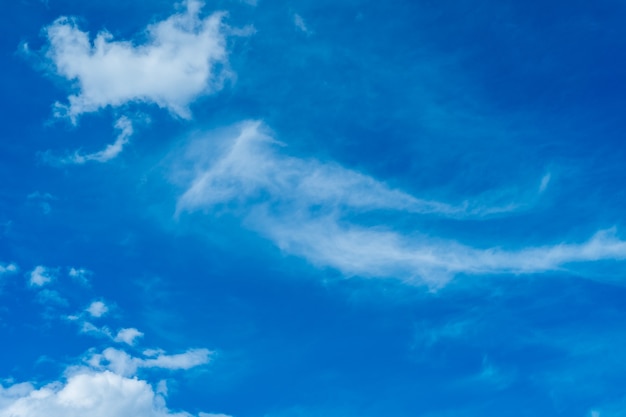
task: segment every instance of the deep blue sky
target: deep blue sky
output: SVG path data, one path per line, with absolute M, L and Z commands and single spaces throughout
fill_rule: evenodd
M 327 1 L 231 0 L 178 3 L 170 1 L 23 0 L 4 4 L 1 39 L 0 248 L 0 417 L 108 416 L 113 417 L 341 417 L 548 416 L 617 417 L 626 415 L 626 360 L 624 262 L 626 258 L 625 175 L 626 89 L 626 5 L 619 1 Z

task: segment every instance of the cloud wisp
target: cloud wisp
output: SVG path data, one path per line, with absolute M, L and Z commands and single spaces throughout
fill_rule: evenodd
M 226 144 L 223 153 L 209 167 L 206 160 L 199 160 L 190 186 L 179 200 L 178 210 L 190 210 L 215 206 L 232 202 L 247 203 L 265 194 L 271 200 L 279 200 L 283 203 L 301 207 L 320 206 L 324 208 L 347 208 L 360 211 L 375 210 L 396 210 L 419 214 L 435 214 L 453 218 L 478 217 L 512 210 L 520 205 L 513 203 L 502 206 L 486 206 L 480 201 L 474 202 L 466 201 L 459 205 L 418 198 L 400 190 L 391 188 L 376 179 L 332 162 L 325 163 L 312 159 L 303 159 L 281 155 L 276 149 L 285 145 L 270 136 L 260 121 L 251 121 L 240 124 Z M 193 145 L 189 152 L 196 154 L 198 150 Z M 206 155 L 209 160 L 213 155 Z
M 129 141 L 134 132 L 132 122 L 127 117 L 123 116 L 116 121 L 115 128 L 120 131 L 114 143 L 108 145 L 102 150 L 94 153 L 86 154 L 81 154 L 78 150 L 71 157 L 62 159 L 60 162 L 63 164 L 84 164 L 91 161 L 103 163 L 107 162 L 117 157 L 122 152 L 124 147 Z
M 76 85 L 76 92 L 68 97 L 68 104 L 56 103 L 56 116 L 67 116 L 75 123 L 81 114 L 98 111 L 109 106 L 118 107 L 130 102 L 142 102 L 156 105 L 183 119 L 191 118 L 190 103 L 200 96 L 214 93 L 222 88 L 225 80 L 232 75 L 228 68 L 227 37 L 234 32 L 223 23 L 225 13 L 217 12 L 203 18 L 201 14 L 203 3 L 197 0 L 187 0 L 184 4 L 185 10 L 148 26 L 141 37 L 147 39 L 142 44 L 132 40 L 116 40 L 110 32 L 100 31 L 92 41 L 89 33 L 80 29 L 72 18 L 61 17 L 45 29 L 48 45 L 45 55 L 51 64 L 51 71 Z
M 0 276 L 7 274 L 17 273 L 18 269 L 17 265 L 13 263 L 5 264 L 0 263 Z
M 286 156 L 275 150 L 282 144 L 271 137 L 260 122 L 246 122 L 241 124 L 217 156 L 210 152 L 206 159 L 197 160 L 194 172 L 179 174 L 188 178 L 186 190 L 178 200 L 177 215 L 186 211 L 232 209 L 243 214 L 243 223 L 271 240 L 286 253 L 300 256 L 319 266 L 334 268 L 349 276 L 380 277 L 394 277 L 413 283 L 439 287 L 458 274 L 536 273 L 563 269 L 568 263 L 626 259 L 626 242 L 617 238 L 615 230 L 601 231 L 583 243 L 565 243 L 509 250 L 500 248 L 480 249 L 451 240 L 440 239 L 413 232 L 399 232 L 385 225 L 367 226 L 351 220 L 351 215 L 376 210 L 389 210 L 406 215 L 427 214 L 461 219 L 488 215 L 496 210 L 478 203 L 465 203 L 460 206 L 417 198 L 400 190 L 394 189 L 371 177 L 337 164 Z M 545 176 L 539 188 L 543 192 L 548 183 Z M 190 152 L 197 154 L 199 147 L 192 145 Z

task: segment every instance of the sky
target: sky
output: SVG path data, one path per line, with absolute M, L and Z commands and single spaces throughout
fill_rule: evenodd
M 623 1 L 309 0 L 134 0 L 22 0 L 3 3 L 0 77 L 2 121 L 0 147 L 0 417 L 450 417 L 519 416 L 626 417 L 626 286 L 625 143 L 626 5 Z

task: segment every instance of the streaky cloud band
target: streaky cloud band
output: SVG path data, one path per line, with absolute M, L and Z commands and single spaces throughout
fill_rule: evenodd
M 275 150 L 284 145 L 274 139 L 261 121 L 245 121 L 233 129 L 220 150 L 215 140 L 213 151 L 198 152 L 199 144 L 189 145 L 196 161 L 192 172 L 177 172 L 178 176 L 187 178 L 184 192 L 178 200 L 176 215 L 199 210 L 210 212 L 219 208 L 232 208 L 243 216 L 243 223 L 272 241 L 286 253 L 303 257 L 315 265 L 334 268 L 349 276 L 378 277 L 394 277 L 413 284 L 425 284 L 433 288 L 442 286 L 457 274 L 539 273 L 558 270 L 571 263 L 626 259 L 626 242 L 618 238 L 615 229 L 600 231 L 585 242 L 534 246 L 507 250 L 499 247 L 485 249 L 472 247 L 453 240 L 425 236 L 412 231 L 401 233 L 384 224 L 372 227 L 350 220 L 351 214 L 376 210 L 392 210 L 399 213 L 450 217 L 459 219 L 476 218 L 505 210 L 501 207 L 489 207 L 479 202 L 456 206 L 441 202 L 421 199 L 400 190 L 391 188 L 372 177 L 334 163 L 286 156 Z M 550 176 L 544 176 L 539 187 L 540 194 L 545 191 Z

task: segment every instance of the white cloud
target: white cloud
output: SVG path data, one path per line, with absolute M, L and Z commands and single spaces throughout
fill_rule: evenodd
M 212 352 L 206 349 L 190 349 L 184 353 L 171 355 L 164 354 L 160 354 L 155 357 L 142 360 L 140 367 L 153 368 L 157 368 L 173 370 L 185 370 L 209 363 Z
M 228 56 L 226 48 L 227 35 L 237 34 L 223 23 L 224 13 L 218 12 L 204 18 L 199 15 L 204 3 L 197 0 L 186 0 L 185 10 L 148 26 L 142 36 L 147 39 L 144 43 L 128 40 L 115 40 L 112 34 L 105 31 L 99 32 L 92 41 L 88 33 L 79 29 L 75 21 L 63 16 L 45 29 L 49 44 L 45 55 L 53 65 L 55 73 L 73 82 L 77 91 L 68 97 L 69 105 L 57 104 L 57 115 L 67 115 L 74 123 L 82 113 L 97 111 L 108 106 L 118 107 L 130 102 L 141 102 L 155 104 L 182 118 L 191 118 L 189 104 L 200 96 L 214 93 L 222 88 L 225 80 L 231 76 L 228 66 Z
M 86 286 L 89 282 L 88 278 L 92 273 L 92 272 L 86 269 L 82 268 L 77 268 L 71 267 L 68 273 L 69 277 L 70 277 L 76 281 Z
M 105 369 L 110 370 L 118 374 L 127 376 L 134 375 L 139 368 L 152 368 L 172 370 L 186 370 L 200 366 L 205 365 L 209 363 L 213 352 L 207 349 L 190 349 L 183 353 L 170 355 L 163 352 L 156 353 L 153 357 L 144 354 L 144 357 L 135 357 L 130 355 L 125 351 L 113 348 L 107 348 L 101 353 L 92 355 L 88 361 L 92 367 L 99 369 Z
M 114 340 L 121 343 L 121 342 L 125 343 L 129 345 L 133 345 L 136 339 L 142 337 L 143 333 L 138 330 L 134 328 L 124 328 L 119 330 Z
M 302 207 L 317 205 L 327 208 L 340 206 L 361 210 L 387 209 L 407 211 L 417 213 L 434 213 L 453 216 L 465 214 L 469 211 L 479 212 L 479 208 L 468 208 L 468 204 L 457 206 L 435 201 L 419 199 L 399 190 L 390 188 L 376 179 L 333 163 L 324 163 L 317 161 L 284 156 L 275 152 L 275 147 L 283 145 L 268 134 L 260 122 L 244 122 L 235 129 L 234 138 L 228 137 L 223 154 L 213 161 L 200 160 L 196 172 L 192 173 L 192 183 L 178 202 L 178 210 L 204 209 L 234 201 L 247 202 L 267 193 L 271 198 Z M 192 147 L 191 153 L 198 158 L 198 150 Z
M 106 314 L 109 310 L 108 306 L 103 302 L 101 301 L 93 301 L 85 311 L 89 313 L 92 317 L 98 318 L 101 317 Z
M 103 163 L 110 161 L 119 155 L 123 150 L 124 146 L 128 143 L 130 138 L 133 134 L 133 126 L 131 120 L 122 115 L 115 123 L 115 128 L 120 131 L 114 143 L 107 145 L 103 150 L 88 154 L 82 154 L 78 151 L 74 152 L 74 154 L 68 157 L 58 159 L 58 163 L 65 164 L 76 164 L 81 165 L 91 161 Z M 52 158 L 54 163 L 55 158 Z
M 178 354 L 169 354 L 157 348 L 134 357 L 123 350 L 109 347 L 100 352 L 92 348 L 72 365 L 68 366 L 60 379 L 42 386 L 35 382 L 17 383 L 12 379 L 0 378 L 0 417 L 193 417 L 198 415 L 183 411 L 172 411 L 166 406 L 167 380 L 162 380 L 151 383 L 152 369 L 169 370 L 186 370 L 208 364 L 214 353 L 207 349 L 190 349 Z M 143 334 L 134 328 L 122 328 L 115 338 L 107 327 L 98 327 L 83 319 L 88 314 L 99 318 L 109 309 L 102 301 L 94 301 L 84 312 L 67 318 L 81 325 L 81 332 L 131 344 Z M 39 286 L 43 285 L 48 269 L 40 266 L 31 272 Z M 70 275 L 83 275 L 80 270 L 70 269 Z M 39 296 L 51 293 L 48 289 L 42 289 L 37 292 Z M 138 369 L 143 369 L 142 378 L 137 377 Z M 15 272 L 18 268 L 1 266 Z
M 294 14 L 294 24 L 298 30 L 299 30 L 306 34 L 310 34 L 312 33 L 309 29 L 301 15 L 297 14 Z
M 107 348 L 100 354 L 90 353 L 84 357 L 81 364 L 69 366 L 65 372 L 65 378 L 37 388 L 34 383 L 15 383 L 11 380 L 5 380 L 4 384 L 0 384 L 0 417 L 190 417 L 195 415 L 183 411 L 172 411 L 166 406 L 167 386 L 166 381 L 161 380 L 156 385 L 156 390 L 151 383 L 136 376 L 137 368 L 158 368 L 172 370 L 185 370 L 208 363 L 211 352 L 205 349 L 191 349 L 180 355 L 167 355 L 161 351 L 155 358 L 136 358 L 121 350 Z M 199 417 L 212 416 L 216 417 L 221 415 L 201 413 Z
M 236 207 L 238 212 L 244 212 L 244 224 L 270 239 L 286 253 L 304 257 L 316 265 L 338 269 L 344 274 L 371 277 L 392 277 L 436 287 L 444 284 L 456 274 L 533 273 L 557 270 L 570 263 L 609 259 L 618 260 L 626 259 L 626 243 L 615 236 L 615 230 L 601 231 L 587 241 L 508 250 L 500 248 L 478 249 L 450 240 L 438 239 L 416 233 L 400 233 L 384 225 L 368 227 L 348 220 L 350 214 L 375 210 L 392 210 L 407 214 L 429 214 L 461 218 L 492 213 L 496 209 L 469 202 L 459 206 L 417 198 L 400 190 L 390 188 L 380 181 L 336 164 L 285 156 L 274 151 L 279 143 L 266 133 L 259 122 L 242 123 L 219 153 L 214 152 L 203 158 L 200 145 L 194 143 L 189 150 L 199 158 L 191 172 L 181 169 L 180 176 L 188 180 L 187 188 L 178 201 L 177 212 Z
M 32 270 L 30 274 L 30 278 L 29 282 L 31 286 L 37 287 L 41 287 L 51 282 L 54 278 L 54 274 L 50 269 L 40 265 L 35 267 L 33 271 Z
M 308 215 L 277 216 L 260 207 L 251 213 L 250 221 L 253 226 L 275 242 L 285 252 L 305 257 L 314 264 L 336 268 L 348 276 L 357 275 L 367 277 L 394 277 L 415 283 L 424 283 L 435 288 L 444 284 L 457 273 L 482 274 L 512 273 L 516 274 L 535 273 L 558 270 L 568 263 L 613 259 L 620 260 L 626 259 L 626 243 L 614 236 L 614 230 L 601 231 L 584 243 L 523 248 L 515 251 L 509 251 L 498 248 L 486 249 L 476 249 L 456 242 L 415 236 L 409 237 L 393 231 L 376 228 L 368 228 L 343 223 L 333 216 L 316 217 Z
M 17 265 L 13 263 L 5 264 L 0 263 L 0 276 L 7 274 L 15 273 L 19 270 L 18 269 Z
M 198 417 L 232 417 L 230 416 L 225 414 L 221 414 L 205 413 L 201 412 Z
M 146 381 L 133 377 L 126 377 L 107 371 L 84 370 L 72 375 L 65 381 L 60 381 L 35 389 L 32 385 L 20 384 L 0 389 L 0 417 L 167 417 L 191 417 L 191 414 L 184 412 L 173 412 L 168 409 L 162 396 L 157 395 L 151 385 Z

